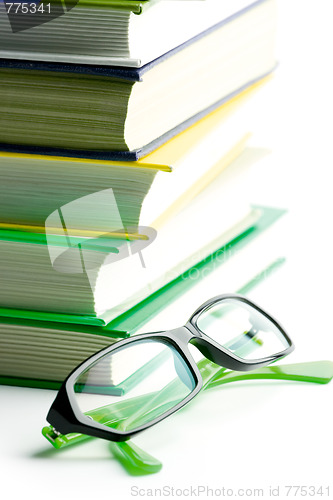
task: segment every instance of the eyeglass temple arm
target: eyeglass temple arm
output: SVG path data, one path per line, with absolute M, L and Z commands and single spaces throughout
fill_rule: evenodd
M 227 383 L 243 380 L 266 379 L 300 381 L 312 383 L 325 384 L 329 383 L 333 377 L 333 362 L 329 361 L 320 361 L 282 365 L 271 366 L 248 372 L 241 372 L 229 371 L 207 360 L 203 360 L 199 364 L 204 383 L 204 389 L 209 389 Z M 110 442 L 112 451 L 128 470 L 137 473 L 154 473 L 161 469 L 162 465 L 159 461 L 137 446 L 131 440 L 120 443 L 116 443 Z M 60 449 L 73 444 L 77 444 L 94 438 L 82 434 L 74 433 L 64 435 L 55 433 L 52 426 L 47 426 L 42 429 L 43 434 L 55 448 Z
M 297 363 L 293 364 L 277 365 L 268 366 L 254 371 L 245 373 L 232 371 L 225 372 L 220 372 L 214 377 L 213 377 L 205 388 L 209 389 L 229 382 L 233 382 L 247 380 L 270 379 L 296 381 L 321 384 L 327 384 L 333 379 L 333 361 L 315 361 L 313 362 Z

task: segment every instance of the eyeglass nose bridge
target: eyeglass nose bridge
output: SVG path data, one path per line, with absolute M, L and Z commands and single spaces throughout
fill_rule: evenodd
M 195 330 L 196 329 L 190 326 L 192 325 L 185 324 L 187 325 L 183 326 L 170 330 L 168 330 L 168 335 L 172 338 L 179 344 L 183 346 L 188 344 L 190 340 L 196 336 L 201 334 Z
M 261 366 L 265 366 L 269 360 L 268 359 L 262 360 L 262 362 L 241 359 L 202 332 L 190 321 L 184 326 L 171 331 L 178 340 L 182 346 L 183 351 L 192 359 L 193 357 L 190 352 L 189 343 L 197 348 L 201 353 L 201 354 L 214 363 L 231 370 L 240 371 L 248 371 Z
M 225 350 L 222 346 L 214 346 L 215 342 L 210 339 L 206 339 L 204 333 L 203 335 L 193 336 L 189 342 L 197 348 L 201 353 L 201 354 L 214 363 L 224 367 L 225 368 L 238 371 L 245 371 L 251 369 L 251 367 L 244 364 L 244 360 L 240 360 L 235 357 L 229 352 Z
M 199 330 L 189 321 L 186 325 L 172 330 L 168 332 L 169 336 L 181 349 L 190 359 L 192 364 L 196 365 L 195 360 L 194 360 L 189 348 L 189 344 L 194 345 L 201 353 L 204 356 L 211 361 L 226 368 L 241 371 L 247 370 L 244 365 L 244 361 L 235 358 L 221 346 L 217 344 Z

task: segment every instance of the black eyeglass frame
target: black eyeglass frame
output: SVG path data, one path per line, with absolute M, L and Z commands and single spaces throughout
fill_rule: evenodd
M 275 362 L 291 353 L 294 349 L 294 344 L 280 324 L 271 316 L 247 298 L 236 294 L 223 294 L 208 300 L 197 309 L 184 326 L 172 330 L 141 334 L 119 341 L 91 356 L 74 369 L 64 381 L 47 415 L 47 421 L 61 434 L 78 433 L 118 442 L 127 440 L 146 429 L 151 427 L 180 409 L 195 397 L 201 390 L 203 383 L 200 371 L 188 347 L 189 343 L 197 347 L 202 354 L 211 361 L 230 370 L 241 371 L 247 371 L 254 370 Z M 108 427 L 92 420 L 89 416 L 84 415 L 80 409 L 76 400 L 74 389 L 75 382 L 82 373 L 94 363 L 106 355 L 136 342 L 151 339 L 173 346 L 182 357 L 194 378 L 195 386 L 189 395 L 173 407 L 151 421 L 131 431 L 122 431 Z M 197 321 L 201 314 L 219 302 L 230 299 L 243 302 L 264 316 L 274 324 L 288 343 L 288 347 L 284 350 L 271 356 L 259 359 L 246 360 L 239 357 L 212 339 L 198 328 Z

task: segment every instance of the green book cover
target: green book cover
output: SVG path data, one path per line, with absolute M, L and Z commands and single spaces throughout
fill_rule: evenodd
M 99 8 L 107 8 L 127 10 L 134 12 L 132 13 L 141 14 L 143 9 L 147 7 L 153 3 L 155 3 L 159 0 L 99 0 L 95 1 L 89 0 L 78 0 L 77 6 L 81 7 L 85 7 L 90 8 L 88 7 Z

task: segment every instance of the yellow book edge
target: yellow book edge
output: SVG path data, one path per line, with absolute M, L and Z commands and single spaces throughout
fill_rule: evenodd
M 4 223 L 0 223 L 0 230 L 9 230 L 18 231 L 41 234 L 45 234 L 45 227 L 43 226 L 26 225 L 22 224 Z M 126 232 L 108 232 L 110 239 L 137 240 L 146 240 L 148 239 L 147 235 L 138 233 L 131 233 L 124 231 Z M 70 233 L 70 237 L 85 237 L 89 238 L 93 237 L 96 238 L 102 235 L 106 235 L 106 232 L 99 231 L 95 230 L 71 229 Z M 47 235 L 64 235 L 64 230 L 61 228 L 52 227 L 48 227 Z

